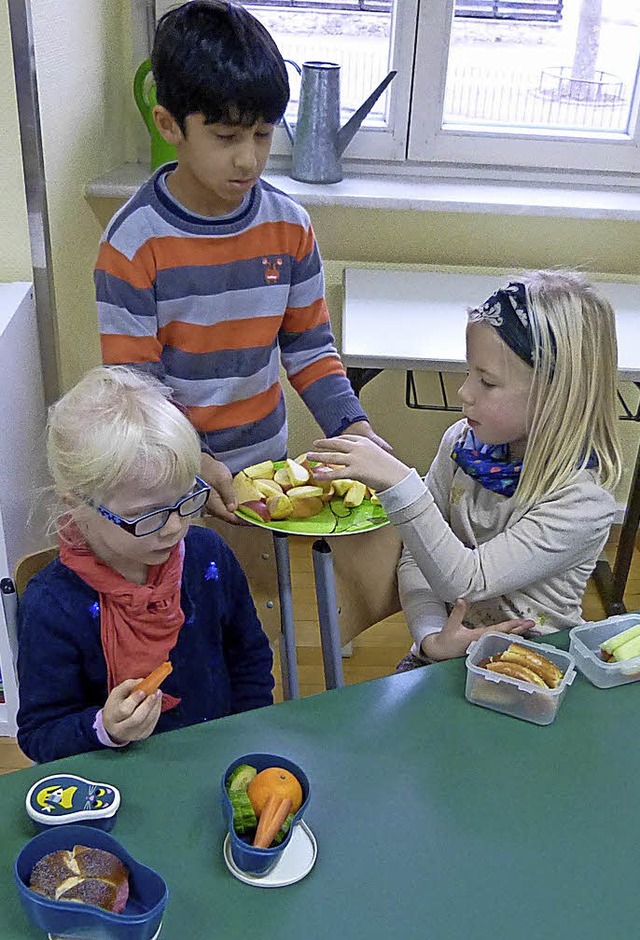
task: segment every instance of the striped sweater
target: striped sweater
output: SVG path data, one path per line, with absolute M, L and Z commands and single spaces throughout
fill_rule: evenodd
M 103 236 L 95 271 L 95 280 L 104 364 L 136 364 L 150 370 L 173 389 L 175 399 L 185 407 L 207 450 L 234 472 L 254 462 L 284 457 L 287 449 L 287 425 L 283 392 L 280 380 L 280 364 L 326 435 L 333 436 L 355 421 L 367 419 L 349 383 L 334 344 L 324 293 L 323 268 L 308 215 L 294 200 L 261 179 L 233 214 L 214 218 L 195 215 L 179 205 L 166 188 L 165 176 L 173 167 L 164 167 L 155 173 L 114 217 Z

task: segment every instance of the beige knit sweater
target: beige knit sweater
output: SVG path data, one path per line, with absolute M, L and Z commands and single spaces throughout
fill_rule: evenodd
M 581 602 L 587 580 L 606 542 L 614 516 L 615 503 L 612 495 L 603 489 L 592 470 L 582 470 L 574 481 L 523 512 L 512 499 L 488 490 L 460 470 L 450 457 L 454 444 L 467 431 L 466 421 L 460 421 L 447 430 L 424 483 L 414 469 L 398 484 L 379 494 L 382 504 L 402 537 L 404 548 L 398 567 L 400 598 L 417 648 L 425 636 L 441 629 L 448 615 L 447 606 L 462 596 L 471 603 L 465 622 L 468 626 L 485 626 L 516 618 L 534 619 L 536 636 L 582 623 Z

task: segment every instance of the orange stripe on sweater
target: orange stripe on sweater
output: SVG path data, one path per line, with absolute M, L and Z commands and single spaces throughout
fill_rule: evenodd
M 144 243 L 135 255 L 135 263 L 146 269 L 151 265 L 158 270 L 195 266 L 218 265 L 257 258 L 267 257 L 272 258 L 281 254 L 294 256 L 299 260 L 307 255 L 311 247 L 308 237 L 301 239 L 301 229 L 299 225 L 286 222 L 269 222 L 251 228 L 245 232 L 229 236 L 184 238 L 186 237 L 166 236 L 153 238 Z
M 152 257 L 144 257 L 143 252 L 138 253 L 143 256 L 144 264 L 140 265 L 135 258 L 133 263 L 107 242 L 103 242 L 100 247 L 95 270 L 101 270 L 130 284 L 135 288 L 141 290 L 151 288 L 153 280 L 154 264 Z
M 215 431 L 248 424 L 263 419 L 273 412 L 279 403 L 282 392 L 280 383 L 276 382 L 269 389 L 250 398 L 220 406 L 191 407 L 187 409 L 191 421 L 199 431 Z
M 106 364 L 140 363 L 145 362 L 159 362 L 162 350 L 162 346 L 154 336 L 144 336 L 140 337 L 115 334 L 101 334 L 102 362 Z
M 161 344 L 171 346 L 190 353 L 206 353 L 215 351 L 270 346 L 276 337 L 281 323 L 281 316 L 234 320 L 205 326 L 179 321 L 172 321 L 157 332 Z
M 334 355 L 330 355 L 316 361 L 301 370 L 294 375 L 289 377 L 289 380 L 294 389 L 300 394 L 304 391 L 312 384 L 319 379 L 329 375 L 345 375 L 345 370 L 339 358 Z
M 311 304 L 303 307 L 288 307 L 283 322 L 283 329 L 295 333 L 302 333 L 329 321 L 329 312 L 324 298 L 320 298 Z

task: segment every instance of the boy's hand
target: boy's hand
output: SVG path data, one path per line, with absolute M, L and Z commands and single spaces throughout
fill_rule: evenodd
M 463 656 L 471 643 L 490 631 L 496 631 L 504 633 L 522 634 L 534 626 L 534 621 L 521 619 L 508 620 L 501 623 L 479 628 L 468 628 L 462 623 L 468 609 L 468 604 L 466 600 L 458 598 L 441 632 L 428 635 L 422 642 L 421 649 L 424 655 L 433 660 L 438 661 Z
M 200 475 L 211 487 L 211 491 L 205 507 L 206 511 L 212 515 L 234 525 L 242 525 L 241 520 L 233 513 L 238 505 L 232 481 L 232 474 L 224 464 L 203 452 L 201 456 L 201 468 Z
M 371 440 L 384 450 L 392 454 L 393 450 L 391 445 L 375 433 L 368 421 L 361 420 L 354 423 L 346 428 L 342 433 L 352 435 L 361 436 Z
M 391 454 L 366 437 L 353 435 L 341 435 L 334 438 L 314 441 L 314 445 L 319 451 L 308 453 L 308 459 L 339 466 L 339 470 L 314 469 L 314 476 L 324 481 L 345 478 L 359 480 L 377 491 L 382 491 L 399 482 L 410 473 L 410 469 Z
M 116 686 L 109 695 L 102 711 L 102 718 L 104 729 L 115 744 L 123 744 L 147 738 L 154 730 L 161 712 L 162 694 L 160 690 L 150 696 L 146 696 L 144 692 L 132 692 L 140 679 L 128 679 Z

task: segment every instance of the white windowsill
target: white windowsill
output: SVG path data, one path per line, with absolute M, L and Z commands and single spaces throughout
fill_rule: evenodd
M 640 221 L 640 190 L 621 186 L 602 186 L 540 182 L 536 184 L 508 180 L 492 182 L 441 177 L 428 179 L 397 174 L 348 176 L 339 183 L 326 185 L 300 183 L 282 172 L 267 172 L 264 177 L 275 186 L 285 191 L 306 207 L 331 205 L 348 208 L 450 212 L 479 214 L 541 216 L 598 220 L 605 219 L 631 221 Z M 126 163 L 85 185 L 85 196 L 91 198 L 114 198 L 129 199 L 149 175 L 148 167 L 138 163 Z

